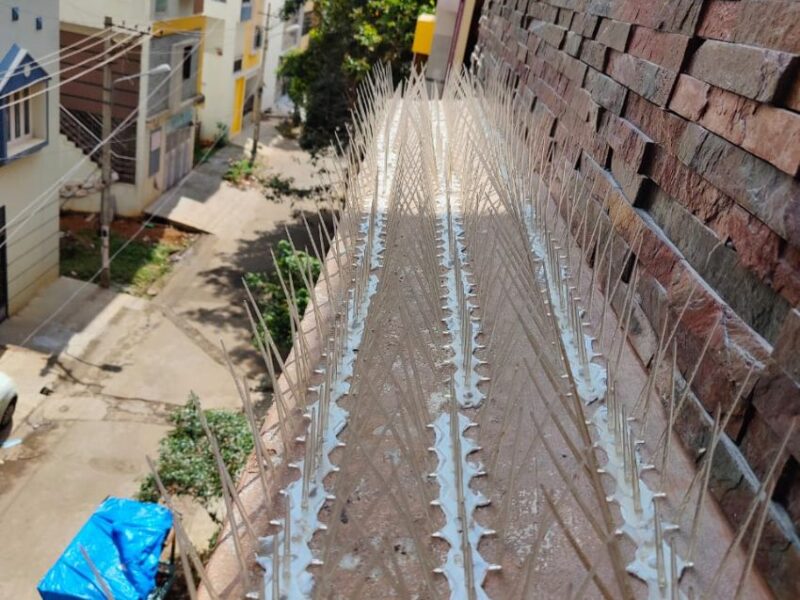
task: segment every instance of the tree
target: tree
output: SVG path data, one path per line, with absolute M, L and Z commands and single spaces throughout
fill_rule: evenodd
M 411 48 L 418 14 L 433 12 L 436 3 L 432 0 L 319 0 L 315 5 L 314 26 L 310 32 L 307 50 L 288 54 L 281 63 L 280 74 L 287 79 L 290 98 L 305 111 L 305 125 L 300 140 L 301 146 L 312 152 L 316 152 L 334 143 L 337 136 L 345 143 L 347 137 L 346 125 L 356 98 L 358 86 L 369 74 L 375 64 L 384 63 L 390 65 L 396 82 L 406 77 L 410 71 L 412 57 Z

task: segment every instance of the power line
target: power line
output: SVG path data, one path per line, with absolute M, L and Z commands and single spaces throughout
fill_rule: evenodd
M 54 52 L 35 57 L 36 62 L 40 66 L 48 65 L 73 55 L 100 44 L 104 41 L 103 37 L 107 34 L 114 34 L 106 30 L 102 30 L 90 36 L 84 37 L 77 41 Z M 0 77 L 4 77 L 9 72 L 14 71 L 15 74 L 24 70 L 24 67 L 20 66 L 15 69 L 7 69 L 4 71 L 0 71 Z M 102 38 L 72 52 L 71 50 L 84 43 L 98 36 Z M 67 52 L 67 54 L 62 53 Z
M 0 233 L 7 230 L 11 225 L 28 211 L 32 211 L 19 226 L 9 233 L 0 245 L 0 249 L 9 243 L 16 233 L 23 229 L 27 223 L 41 208 L 55 190 L 72 176 L 78 169 L 82 165 L 106 143 L 111 143 L 114 137 L 126 127 L 136 116 L 139 111 L 138 105 L 114 130 L 109 137 L 99 143 L 77 163 L 22 211 L 0 229 Z M 145 100 L 145 103 L 151 99 L 180 69 L 174 69 L 171 73 L 155 86 Z M 197 42 L 189 53 L 180 61 L 181 65 L 200 49 L 201 42 Z
M 139 39 L 131 46 L 122 50 L 108 58 L 103 58 L 103 56 L 93 56 L 75 65 L 66 68 L 60 71 L 61 72 L 75 69 L 99 58 L 103 59 L 101 63 L 94 65 L 75 75 L 72 75 L 65 79 L 59 79 L 58 83 L 54 85 L 45 87 L 44 89 L 36 91 L 18 100 L 3 104 L 3 108 L 8 108 L 29 100 L 53 90 L 58 89 L 64 85 L 81 78 L 86 74 L 116 60 L 120 57 L 129 52 L 142 43 L 143 39 Z M 117 47 L 123 46 L 129 43 L 135 36 L 130 37 L 119 43 Z M 16 91 L 0 95 L 0 101 L 17 92 Z M 50 76 L 39 79 L 29 85 L 35 85 L 50 78 Z
M 156 203 L 157 206 L 153 208 L 150 215 L 141 225 L 137 231 L 118 248 L 110 258 L 111 263 L 146 229 L 155 218 L 159 207 L 169 199 L 170 200 L 179 190 L 197 171 L 193 170 L 187 174 L 170 190 L 163 195 Z M 95 281 L 103 271 L 102 267 L 96 271 L 92 277 L 76 289 L 75 292 L 33 330 L 28 335 L 23 341 L 21 345 L 25 345 L 45 326 L 66 308 L 84 289 Z M 201 163 L 205 161 L 211 153 L 225 136 L 224 134 L 216 137 L 214 141 L 201 158 Z

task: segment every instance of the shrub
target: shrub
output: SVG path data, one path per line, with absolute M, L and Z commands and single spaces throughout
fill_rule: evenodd
M 258 273 L 245 273 L 245 282 L 252 291 L 270 334 L 281 354 L 285 356 L 291 348 L 292 342 L 289 304 L 289 300 L 284 293 L 277 272 L 282 276 L 285 284 L 289 290 L 290 283 L 294 287 L 298 313 L 303 316 L 309 300 L 309 292 L 304 283 L 302 272 L 308 279 L 311 270 L 311 284 L 313 285 L 321 270 L 320 261 L 303 251 L 293 251 L 288 241 L 282 239 L 275 250 L 276 271 L 270 274 Z M 258 335 L 263 337 L 263 331 L 259 331 Z
M 159 475 L 169 493 L 191 495 L 206 507 L 222 494 L 221 482 L 209 441 L 200 425 L 198 398 L 192 393 L 186 404 L 174 410 L 169 418 L 174 427 L 160 442 L 158 460 L 156 466 Z M 237 411 L 227 410 L 204 410 L 209 427 L 217 439 L 224 462 L 234 480 L 238 477 L 253 449 L 253 438 L 246 417 Z M 137 494 L 138 500 L 156 502 L 160 496 L 153 475 L 149 475 L 142 483 Z
M 232 162 L 231 162 L 227 171 L 223 177 L 226 180 L 236 185 L 237 185 L 251 178 L 254 172 L 254 168 L 248 159 L 243 158 Z

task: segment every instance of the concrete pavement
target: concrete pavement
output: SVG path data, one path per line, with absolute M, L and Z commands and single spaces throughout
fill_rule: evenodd
M 207 232 L 183 255 L 158 295 L 149 300 L 111 291 L 63 277 L 42 292 L 22 312 L 0 325 L 0 343 L 8 348 L 0 357 L 0 368 L 17 380 L 21 400 L 10 437 L 23 440 L 20 445 L 0 450 L 0 524 L 5 542 L 0 547 L 0 598 L 36 598 L 35 585 L 98 503 L 107 495 L 132 496 L 146 472 L 145 454 L 156 455 L 160 438 L 167 432 L 169 408 L 184 403 L 193 390 L 206 408 L 239 408 L 240 402 L 231 381 L 220 346 L 221 340 L 253 390 L 259 389 L 263 372 L 242 306 L 244 272 L 270 269 L 269 246 L 285 236 L 287 226 L 302 244 L 304 228 L 297 212 L 304 209 L 312 219 L 313 202 L 289 198 L 278 202 L 267 200 L 259 189 L 239 189 L 220 180 L 229 161 L 241 155 L 244 149 L 230 145 L 205 164 L 177 191 L 171 209 L 158 216 Z M 265 127 L 260 159 L 285 166 L 280 175 L 313 185 L 318 184 L 294 143 L 275 139 L 275 128 Z

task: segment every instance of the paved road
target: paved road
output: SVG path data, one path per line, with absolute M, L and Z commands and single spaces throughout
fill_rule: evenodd
M 13 431 L 4 434 L 15 447 L 0 450 L 0 520 L 3 542 L 0 546 L 0 598 L 36 598 L 35 585 L 93 509 L 107 495 L 132 495 L 146 470 L 144 455 L 157 453 L 158 441 L 168 429 L 169 408 L 185 402 L 191 390 L 197 393 L 207 408 L 239 408 L 239 400 L 231 383 L 219 344 L 222 340 L 254 389 L 259 385 L 262 374 L 241 305 L 241 277 L 245 271 L 269 268 L 269 245 L 284 235 L 284 225 L 299 233 L 295 210 L 312 210 L 312 202 L 288 198 L 279 202 L 267 200 L 258 189 L 240 190 L 220 180 L 229 160 L 242 154 L 242 147 L 228 146 L 202 167 L 177 192 L 179 213 L 159 215 L 191 224 L 193 212 L 206 232 L 176 266 L 164 288 L 152 299 L 134 298 L 63 277 L 41 293 L 23 312 L 0 325 L 0 343 L 7 348 L 0 358 L 0 367 L 18 381 L 21 397 Z M 267 125 L 259 157 L 273 173 L 277 168 L 283 177 L 294 177 L 297 185 L 317 185 L 306 156 Z

